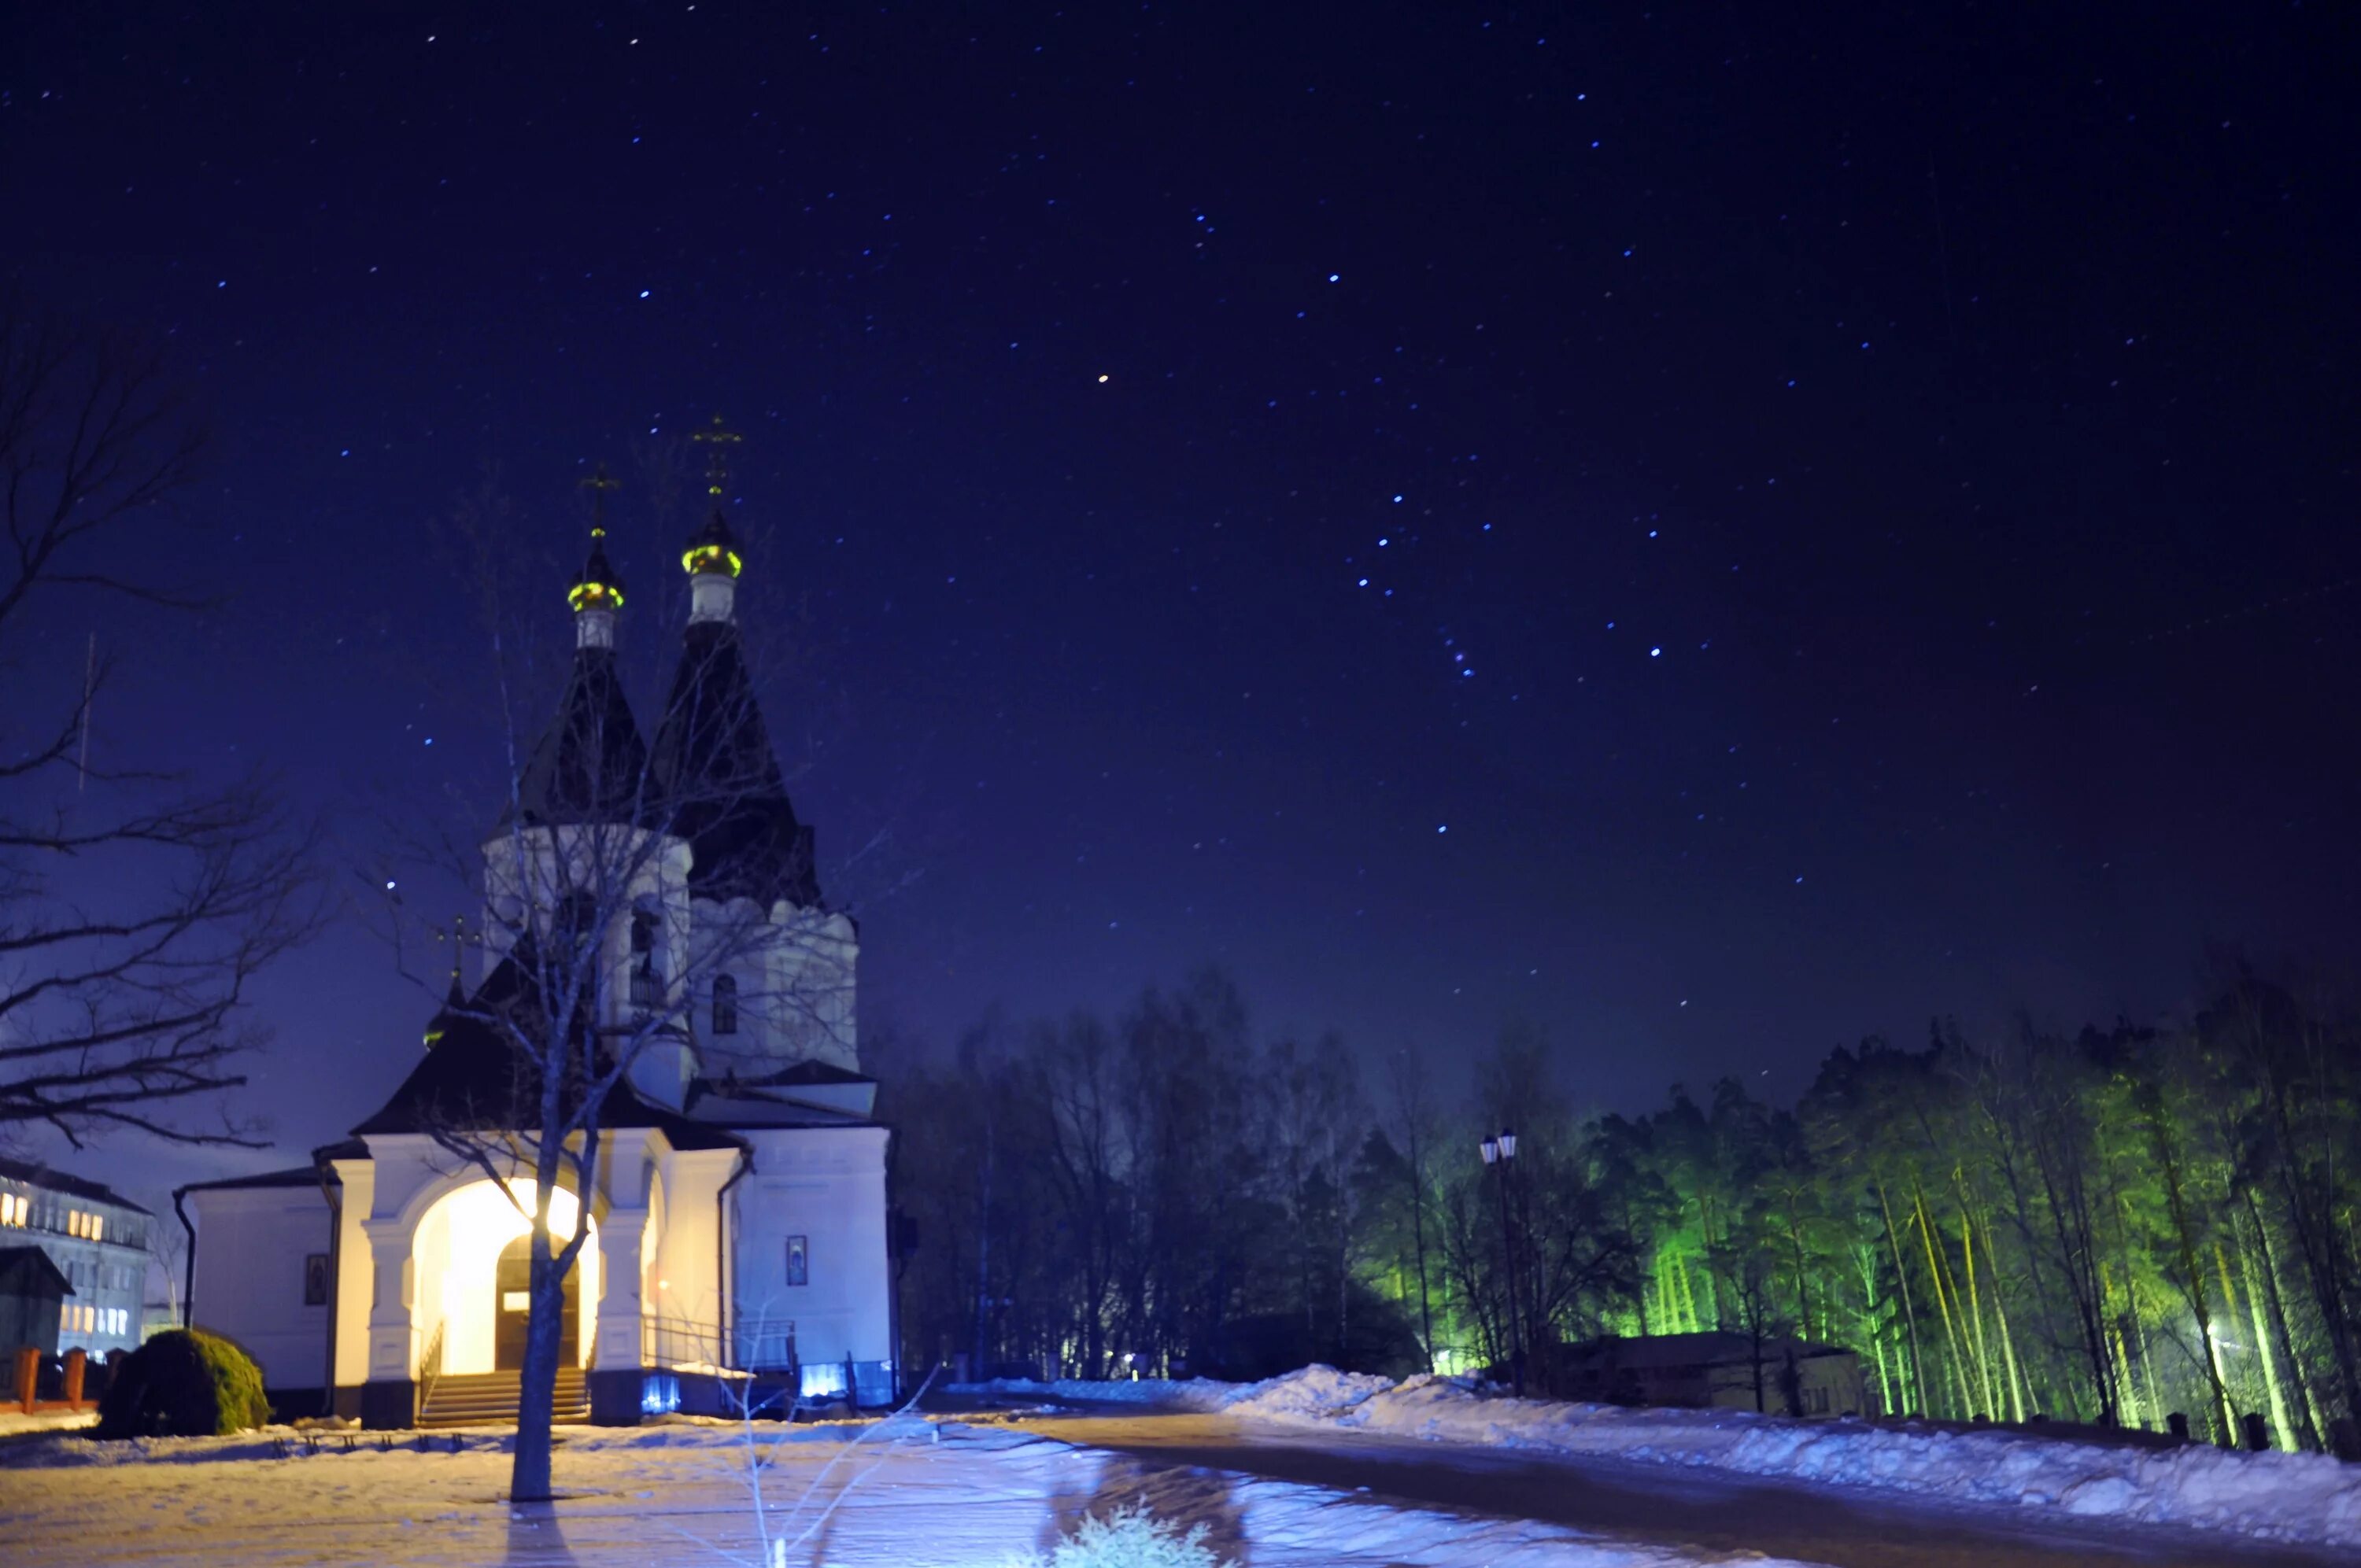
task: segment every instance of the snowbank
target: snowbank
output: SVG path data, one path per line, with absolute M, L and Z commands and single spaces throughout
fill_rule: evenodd
M 2322 1455 L 2234 1453 L 2201 1444 L 2164 1450 L 2090 1446 L 2018 1433 L 1892 1430 L 1848 1420 L 1809 1422 L 1731 1411 L 1638 1409 L 1488 1397 L 1473 1380 L 1419 1376 L 1398 1384 L 1316 1365 L 1262 1384 L 1235 1388 L 1217 1407 L 1235 1416 L 1294 1424 L 1331 1425 L 1434 1441 L 1713 1467 L 1751 1474 L 1919 1494 L 1966 1502 L 2059 1508 L 2072 1514 L 2235 1532 L 2278 1541 L 2361 1547 L 2361 1469 Z
M 997 1378 L 983 1383 L 946 1384 L 943 1391 L 952 1395 L 1049 1398 L 1078 1402 L 1147 1405 L 1196 1410 L 1215 1410 L 1238 1393 L 1240 1386 L 1202 1378 L 1184 1381 L 1156 1379 L 1104 1381 Z

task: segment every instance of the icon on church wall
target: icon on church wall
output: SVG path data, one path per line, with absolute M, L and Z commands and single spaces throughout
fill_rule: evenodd
M 785 1284 L 790 1287 L 803 1287 L 808 1284 L 808 1271 L 807 1237 L 798 1234 L 785 1237 Z
M 327 1303 L 329 1288 L 329 1255 L 325 1254 L 310 1254 L 305 1256 L 303 1278 L 303 1303 L 307 1306 L 324 1306 Z

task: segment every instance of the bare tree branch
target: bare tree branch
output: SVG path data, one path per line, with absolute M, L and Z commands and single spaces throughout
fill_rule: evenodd
M 102 1129 L 129 1129 L 182 1142 L 252 1144 L 248 1130 L 233 1121 L 199 1128 L 161 1114 L 243 1086 L 238 1062 L 261 1038 L 245 1016 L 253 979 L 313 930 L 321 915 L 311 867 L 314 838 L 261 779 L 216 785 L 144 767 L 89 763 L 83 742 L 91 704 L 114 674 L 112 660 L 56 673 L 74 692 L 0 770 L 0 1126 L 46 1124 L 78 1146 Z M 103 569 L 143 516 L 192 479 L 207 437 L 158 356 L 127 333 L 90 327 L 0 298 L 0 652 L 34 641 L 24 614 L 42 598 L 97 589 L 148 605 L 186 608 L 203 601 Z M 0 724 L 24 718 L 27 703 L 0 713 Z

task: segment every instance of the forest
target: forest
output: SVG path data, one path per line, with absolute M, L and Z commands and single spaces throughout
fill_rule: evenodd
M 1513 1023 L 1480 1055 L 1465 1092 L 1445 1093 L 1407 1053 L 1371 1069 L 1340 1039 L 1256 1041 L 1236 984 L 1214 970 L 1142 994 L 1117 1016 L 975 1027 L 944 1062 L 896 1068 L 891 1109 L 906 1235 L 897 1278 L 906 1358 L 1013 1375 L 1263 1376 L 1312 1360 L 1388 1373 L 1523 1368 L 1529 1387 L 1548 1392 L 1563 1348 L 1602 1337 L 1715 1329 L 1851 1348 L 1883 1410 L 1955 1420 L 2046 1420 L 2162 1428 L 2174 1411 L 2223 1442 L 2257 1412 L 2279 1447 L 2321 1449 L 2361 1405 L 2354 1308 L 2361 1294 L 2361 1057 L 2349 1016 L 2234 966 L 2184 1024 L 2046 1035 L 2024 1021 L 1986 1040 L 1938 1023 L 1916 1050 L 1874 1038 L 1831 1052 L 1796 1105 L 1768 1105 L 1730 1078 L 1641 1116 L 1588 1113 L 1570 1097 L 1549 1038 Z M 1515 1157 L 1488 1165 L 1479 1144 L 1513 1127 Z

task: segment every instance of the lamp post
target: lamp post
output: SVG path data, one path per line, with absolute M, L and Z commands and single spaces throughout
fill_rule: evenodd
M 1502 1229 L 1504 1276 L 1511 1343 L 1512 1388 L 1517 1398 L 1523 1397 L 1523 1354 L 1520 1326 L 1507 1193 L 1509 1172 L 1514 1157 L 1517 1139 L 1511 1130 L 1504 1128 L 1497 1138 L 1484 1138 L 1479 1148 L 1484 1165 L 1497 1168 L 1499 1198 Z

